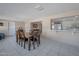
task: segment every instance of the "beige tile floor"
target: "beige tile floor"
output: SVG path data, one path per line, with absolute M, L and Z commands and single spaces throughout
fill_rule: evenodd
M 28 52 L 27 47 L 26 45 L 26 49 L 25 49 L 17 44 L 15 38 L 16 37 L 6 37 L 6 39 L 0 40 L 0 56 L 79 56 L 79 46 L 74 45 L 70 44 L 67 44 L 63 42 L 58 41 L 54 39 L 53 41 L 53 39 L 49 39 L 44 37 L 41 37 L 41 45 L 35 49 L 35 50 L 31 48 L 31 51 L 29 51 Z

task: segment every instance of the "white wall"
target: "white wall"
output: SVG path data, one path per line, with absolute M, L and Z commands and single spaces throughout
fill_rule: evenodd
M 15 22 L 9 22 L 9 36 L 13 36 L 16 35 L 16 31 L 14 30 L 16 30 L 15 26 Z
M 16 34 L 15 33 L 15 22 L 7 21 L 0 21 L 1 22 L 3 22 L 3 26 L 0 26 L 0 33 L 3 33 L 7 36 Z
M 6 36 L 14 35 L 16 32 L 15 32 L 20 26 L 23 27 L 24 31 L 25 29 L 25 23 L 23 22 L 19 22 L 7 21 L 0 21 L 1 22 L 5 23 L 2 25 L 4 26 L 0 26 L 0 33 L 5 33 Z
M 0 21 L 1 22 L 3 23 L 3 26 L 0 26 L 0 33 L 5 33 L 6 36 L 8 33 L 8 21 Z
M 79 33 L 78 32 L 74 34 L 72 34 L 72 31 L 58 31 L 58 32 L 51 30 L 51 26 L 50 21 L 52 19 L 63 17 L 76 15 L 79 13 L 75 14 L 77 13 L 66 13 L 64 14 L 60 14 L 56 16 L 57 15 L 53 16 L 45 17 L 38 19 L 26 21 L 26 27 L 25 25 L 26 28 L 25 29 L 29 28 L 30 30 L 30 26 L 29 26 L 31 22 L 41 21 L 42 23 L 42 36 L 48 38 L 49 40 L 49 38 L 53 40 L 59 41 L 65 43 L 75 45 L 79 45 Z M 27 31 L 27 30 L 26 29 L 26 31 Z
M 18 27 L 22 27 L 25 31 L 25 22 L 21 22 L 17 21 L 19 22 L 15 22 L 16 31 L 20 28 Z
M 31 22 L 29 20 L 25 22 L 25 31 L 28 32 L 30 31 L 30 24 Z

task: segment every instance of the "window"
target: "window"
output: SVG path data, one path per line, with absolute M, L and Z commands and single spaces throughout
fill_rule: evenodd
M 79 16 L 75 17 L 76 16 L 72 16 L 68 17 L 65 17 L 54 19 L 51 20 L 51 30 L 68 30 L 73 31 L 74 30 L 79 31 Z
M 62 28 L 62 26 L 61 21 L 52 21 L 51 25 L 51 29 L 54 30 L 61 30 Z

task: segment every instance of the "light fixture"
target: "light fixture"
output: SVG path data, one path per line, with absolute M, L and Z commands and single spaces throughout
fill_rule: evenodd
M 74 16 L 74 21 L 76 21 L 79 16 Z
M 75 16 L 76 19 L 78 16 Z
M 44 9 L 41 5 L 37 5 L 36 4 L 35 9 L 39 11 L 43 11 Z

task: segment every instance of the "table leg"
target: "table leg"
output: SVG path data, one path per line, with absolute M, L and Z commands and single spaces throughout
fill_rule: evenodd
M 39 47 L 39 37 L 37 37 L 37 47 Z
M 24 50 L 26 48 L 25 45 L 25 38 L 24 41 Z
M 40 46 L 40 34 L 38 37 L 39 44 Z
M 31 45 L 31 41 L 29 37 L 28 39 L 28 49 L 30 52 Z
M 35 49 L 35 38 L 33 38 L 33 49 Z
M 19 40 L 19 46 L 20 44 L 20 38 Z
M 23 43 L 22 40 L 21 38 L 21 40 L 21 48 Z

